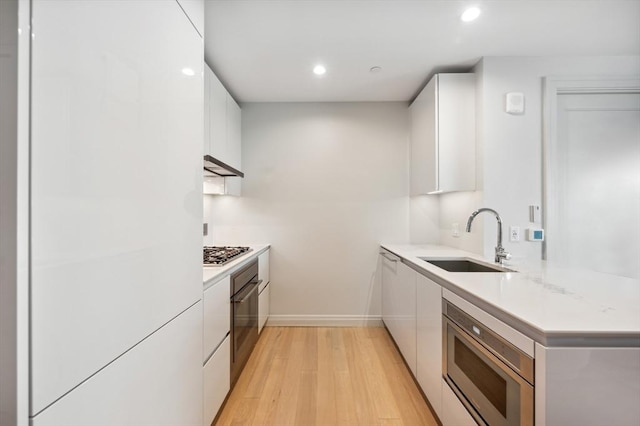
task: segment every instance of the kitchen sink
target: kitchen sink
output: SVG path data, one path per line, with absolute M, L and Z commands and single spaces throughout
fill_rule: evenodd
M 482 263 L 465 258 L 433 258 L 421 257 L 419 258 L 435 266 L 450 272 L 516 272 L 498 265 L 493 265 Z

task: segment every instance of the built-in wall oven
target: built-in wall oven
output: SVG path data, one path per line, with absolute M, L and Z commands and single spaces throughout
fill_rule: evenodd
M 443 368 L 445 380 L 466 407 L 469 412 L 480 425 L 498 426 L 509 425 L 532 426 L 534 422 L 534 366 L 533 359 L 513 345 L 461 310 L 447 301 L 443 299 Z
M 260 282 L 258 278 L 258 261 L 257 259 L 231 276 L 231 296 L 230 300 L 231 308 L 230 338 L 231 344 L 231 362 L 230 371 L 231 387 L 235 384 L 251 353 L 258 339 L 258 290 Z

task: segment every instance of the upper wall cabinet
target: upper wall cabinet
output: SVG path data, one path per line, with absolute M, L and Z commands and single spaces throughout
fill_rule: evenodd
M 211 69 L 205 63 L 205 128 L 204 153 L 236 169 L 241 170 L 241 109 Z M 216 194 L 240 195 L 241 189 L 241 178 L 237 177 L 205 179 L 205 193 Z
M 410 107 L 411 115 L 411 195 L 442 193 L 446 192 L 475 190 L 475 74 L 436 74 L 429 82 Z

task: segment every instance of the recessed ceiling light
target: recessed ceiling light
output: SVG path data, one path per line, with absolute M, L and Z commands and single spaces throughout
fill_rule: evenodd
M 465 22 L 469 22 L 474 20 L 478 18 L 481 12 L 479 8 L 475 7 L 471 7 L 467 9 L 466 9 L 461 16 L 461 20 Z
M 316 65 L 313 70 L 314 74 L 315 74 L 319 76 L 324 75 L 326 72 L 326 68 L 322 65 Z
M 187 76 L 194 76 L 195 74 L 194 70 L 190 68 L 183 68 L 182 71 L 183 74 Z
M 383 69 L 379 66 L 374 66 L 370 68 L 370 72 L 373 73 L 377 73 L 381 71 Z

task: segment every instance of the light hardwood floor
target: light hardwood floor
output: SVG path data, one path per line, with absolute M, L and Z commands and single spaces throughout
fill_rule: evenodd
M 382 425 L 438 425 L 417 387 L 386 330 L 378 327 L 353 328 L 271 327 L 266 326 L 245 368 L 216 421 L 216 425 Z

